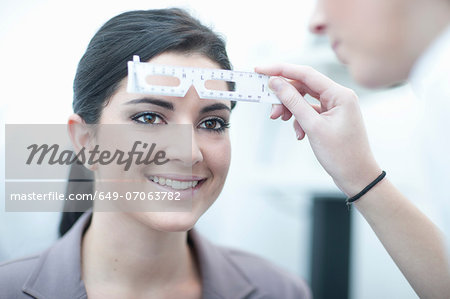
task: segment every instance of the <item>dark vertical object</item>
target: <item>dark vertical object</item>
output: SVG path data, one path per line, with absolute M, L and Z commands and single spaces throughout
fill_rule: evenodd
M 341 195 L 322 195 L 313 197 L 313 216 L 312 239 L 311 285 L 313 293 L 315 299 L 347 299 L 349 295 L 349 273 L 350 251 L 350 213 L 345 203 L 345 198 Z
M 92 194 L 94 189 L 94 177 L 93 173 L 82 165 L 74 162 L 70 167 L 70 170 L 68 182 L 66 190 L 66 197 L 70 194 Z M 84 212 L 93 206 L 93 201 L 65 201 L 59 227 L 59 236 L 63 236 L 73 225 Z

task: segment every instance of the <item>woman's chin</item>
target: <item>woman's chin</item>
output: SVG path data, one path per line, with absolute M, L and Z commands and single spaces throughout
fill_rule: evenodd
M 139 213 L 138 220 L 150 228 L 157 231 L 166 232 L 181 232 L 190 230 L 195 224 L 198 221 L 199 217 L 190 211 L 188 212 L 155 212 Z

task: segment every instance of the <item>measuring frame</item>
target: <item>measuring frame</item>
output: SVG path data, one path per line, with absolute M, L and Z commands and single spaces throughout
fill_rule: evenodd
M 128 82 L 127 91 L 131 93 L 138 93 L 169 96 L 184 97 L 191 86 L 194 86 L 200 98 L 204 99 L 225 100 L 279 104 L 280 102 L 273 91 L 268 86 L 269 76 L 251 72 L 234 71 L 221 69 L 199 68 L 155 64 L 153 63 L 141 62 L 139 56 L 135 55 L 132 61 L 128 61 Z M 178 86 L 168 86 L 151 84 L 148 80 L 148 76 L 165 76 L 178 78 L 180 83 Z M 225 90 L 215 90 L 206 88 L 205 83 L 210 80 L 215 81 L 220 81 L 233 82 L 235 87 L 233 91 Z

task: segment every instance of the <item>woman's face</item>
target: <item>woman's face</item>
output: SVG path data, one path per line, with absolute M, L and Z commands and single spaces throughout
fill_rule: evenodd
M 185 212 L 158 212 L 128 213 L 131 217 L 159 231 L 184 231 L 190 229 L 216 199 L 222 190 L 229 168 L 231 152 L 228 128 L 231 109 L 230 101 L 208 100 L 200 99 L 195 89 L 192 86 L 184 97 L 159 96 L 127 93 L 126 88 L 127 81 L 125 78 L 102 112 L 99 124 L 139 124 L 145 128 L 162 128 L 172 124 L 185 124 L 184 128 L 188 127 L 189 138 L 188 147 L 188 152 L 183 154 L 172 149 L 166 149 L 167 158 L 172 159 L 165 166 L 170 165 L 170 172 L 165 174 L 155 167 L 137 167 L 132 171 L 121 173 L 122 179 L 141 179 L 144 189 L 149 190 L 167 192 L 181 192 L 185 194 L 192 194 L 192 210 Z M 218 64 L 200 54 L 184 54 L 168 52 L 155 57 L 148 62 L 160 64 L 207 68 L 221 68 Z M 158 77 L 159 85 L 170 85 L 173 81 L 173 77 Z M 215 89 L 226 90 L 226 85 L 225 81 L 215 81 Z M 103 175 L 99 168 L 95 176 L 101 179 Z M 148 133 L 149 144 L 155 138 L 152 134 Z M 172 139 L 181 139 L 175 134 Z M 176 144 L 180 140 L 171 140 Z
M 317 6 L 310 22 L 310 30 L 317 34 L 327 34 L 330 40 L 330 44 L 340 60 L 347 65 L 353 77 L 361 84 L 370 87 L 376 87 L 398 83 L 406 79 L 413 64 L 422 50 L 416 43 L 424 33 L 420 26 L 419 11 L 423 5 L 423 0 L 317 0 Z

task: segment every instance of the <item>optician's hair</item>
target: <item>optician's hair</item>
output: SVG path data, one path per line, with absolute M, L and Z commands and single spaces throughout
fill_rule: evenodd
M 156 56 L 165 52 L 184 53 L 188 54 L 195 53 L 201 54 L 215 62 L 223 69 L 232 69 L 226 50 L 224 41 L 220 36 L 191 16 L 186 11 L 176 8 L 169 9 L 145 10 L 126 12 L 114 17 L 105 23 L 93 37 L 79 63 L 73 85 L 74 96 L 73 101 L 73 110 L 89 124 L 94 124 L 98 123 L 103 109 L 117 89 L 120 83 L 127 75 L 127 62 L 132 60 L 133 55 L 139 55 L 142 61 L 147 61 Z M 82 166 L 74 163 L 71 168 L 66 193 L 87 193 L 93 190 L 93 174 Z M 59 229 L 60 235 L 64 234 L 78 218 L 83 213 L 77 212 L 64 212 L 62 218 Z M 80 176 L 87 179 L 81 184 L 72 178 L 80 179 Z M 69 201 L 65 207 L 65 211 L 73 210 L 68 205 L 72 205 Z M 83 205 L 82 209 L 87 209 L 92 205 L 89 200 L 87 205 Z M 230 91 L 235 87 L 231 84 L 227 84 Z M 231 102 L 231 107 L 234 108 L 236 102 Z
M 117 89 L 120 81 L 127 76 L 127 61 L 132 60 L 133 55 L 139 55 L 142 61 L 147 61 L 159 54 L 166 52 L 197 53 L 204 55 L 220 65 L 224 69 L 232 69 L 226 50 L 224 41 L 220 36 L 191 16 L 186 11 L 176 8 L 165 9 L 132 11 L 126 12 L 114 17 L 104 24 L 93 37 L 78 65 L 73 87 L 74 94 L 73 103 L 73 110 L 83 118 L 86 123 L 97 123 L 100 117 L 103 108 Z M 236 103 L 232 102 L 232 109 Z

